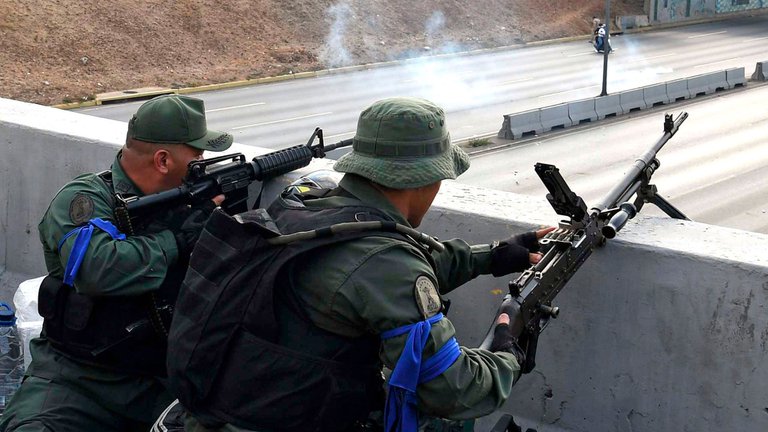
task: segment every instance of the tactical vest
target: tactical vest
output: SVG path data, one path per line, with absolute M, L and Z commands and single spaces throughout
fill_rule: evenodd
M 372 235 L 393 238 L 425 248 L 410 237 L 394 232 L 394 222 L 379 210 L 361 205 L 323 209 L 309 208 L 280 197 L 268 210 L 254 210 L 231 217 L 218 210 L 211 216 L 193 252 L 188 273 L 183 283 L 170 331 L 169 383 L 181 402 L 202 424 L 212 427 L 225 423 L 259 431 L 306 432 L 347 431 L 357 422 L 364 421 L 371 410 L 383 407 L 383 384 L 378 353 L 380 342 L 378 335 L 347 338 L 322 330 L 304 318 L 284 274 L 294 260 L 310 263 L 312 251 L 317 248 Z M 381 228 L 375 231 L 336 232 L 331 226 L 348 222 L 381 221 Z M 315 232 L 314 238 L 274 245 L 270 241 L 292 237 L 283 233 Z M 280 344 L 281 335 L 304 335 L 301 351 Z M 330 346 L 337 347 L 333 360 L 319 357 L 314 353 Z
M 69 357 L 110 369 L 138 375 L 166 376 L 165 363 L 167 347 L 167 335 L 174 303 L 186 270 L 187 260 L 181 259 L 169 268 L 160 290 L 154 293 L 135 296 L 109 296 L 95 297 L 77 293 L 74 287 L 65 284 L 60 280 L 49 275 L 42 281 L 38 298 L 38 311 L 44 319 L 42 333 L 54 349 Z M 111 172 L 107 171 L 98 175 L 107 185 L 112 193 Z

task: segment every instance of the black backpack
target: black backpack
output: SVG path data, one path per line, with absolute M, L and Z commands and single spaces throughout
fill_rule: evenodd
M 263 209 L 252 210 L 232 217 L 219 210 L 214 211 L 200 237 L 192 254 L 189 267 L 178 298 L 170 331 L 167 364 L 171 389 L 185 407 L 204 424 L 227 422 L 250 428 L 272 428 L 284 430 L 344 430 L 345 424 L 367 415 L 365 389 L 357 389 L 358 383 L 380 376 L 377 364 L 341 364 L 302 353 L 289 357 L 274 343 L 279 334 L 275 312 L 275 291 L 281 269 L 293 258 L 318 247 L 371 235 L 391 237 L 423 247 L 413 238 L 428 242 L 434 247 L 442 246 L 433 239 L 392 221 L 383 213 L 370 207 L 350 206 L 326 209 L 310 209 L 278 199 L 268 212 Z M 284 358 L 304 358 L 307 375 L 295 378 L 304 386 L 323 389 L 329 398 L 344 397 L 345 412 L 326 413 L 323 406 L 340 405 L 317 400 L 317 394 L 296 395 L 292 389 L 277 389 L 275 377 L 249 382 L 272 387 L 278 395 L 263 396 L 272 399 L 255 401 L 251 396 L 268 389 L 246 388 L 243 380 L 251 373 L 268 374 L 268 371 L 239 370 L 231 364 L 233 355 L 259 367 L 265 363 L 280 364 L 276 352 Z M 337 389 L 342 395 L 332 393 Z

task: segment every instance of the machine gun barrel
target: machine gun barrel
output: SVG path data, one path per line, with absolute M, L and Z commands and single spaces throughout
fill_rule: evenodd
M 654 145 L 638 158 L 636 160 L 625 175 L 592 209 L 598 213 L 606 209 L 614 207 L 627 200 L 635 191 L 632 190 L 640 175 L 655 159 L 658 152 L 676 133 L 682 123 L 688 118 L 688 112 L 683 112 L 673 121 L 671 114 L 665 114 L 664 133 Z

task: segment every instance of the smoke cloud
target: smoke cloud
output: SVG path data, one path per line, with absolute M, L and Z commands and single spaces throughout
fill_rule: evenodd
M 352 58 L 345 45 L 345 35 L 348 21 L 352 15 L 352 10 L 348 3 L 342 2 L 333 5 L 326 10 L 326 14 L 332 21 L 328 34 L 326 37 L 326 43 L 319 56 L 320 60 L 328 67 L 338 67 L 347 66 L 352 64 Z

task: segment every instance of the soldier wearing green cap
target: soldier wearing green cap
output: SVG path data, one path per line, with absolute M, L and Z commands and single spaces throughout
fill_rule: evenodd
M 134 227 L 134 235 L 119 232 L 114 225 L 115 194 L 140 196 L 164 191 L 181 185 L 190 161 L 201 158 L 204 151 L 224 151 L 232 144 L 233 136 L 207 129 L 203 100 L 185 96 L 167 95 L 152 99 L 141 106 L 129 122 L 125 146 L 118 152 L 109 172 L 83 174 L 68 183 L 56 194 L 38 226 L 48 274 L 40 288 L 39 310 L 44 319 L 42 335 L 31 342 L 32 361 L 22 385 L 3 414 L 0 431 L 146 431 L 160 412 L 172 399 L 165 386 L 166 336 L 173 304 L 193 246 L 208 216 L 222 196 L 198 208 L 178 207 Z
M 373 232 L 349 240 L 327 243 L 286 261 L 274 283 L 278 336 L 268 342 L 251 333 L 247 316 L 229 346 L 220 346 L 223 358 L 218 364 L 208 396 L 182 393 L 184 381 L 201 382 L 190 369 L 175 370 L 169 359 L 169 380 L 180 403 L 169 409 L 153 430 L 179 430 L 182 423 L 187 431 L 371 431 L 370 414 L 378 411 L 387 431 L 414 431 L 427 416 L 470 419 L 489 414 L 504 403 L 518 377 L 523 354 L 508 331 L 509 314 L 500 314 L 491 351 L 459 346 L 442 296 L 481 274 L 503 275 L 522 270 L 538 260 L 537 240 L 552 228 L 546 228 L 497 243 L 471 246 L 459 239 L 441 242 L 443 247 L 431 250 L 412 238 Z M 469 157 L 451 142 L 443 110 L 427 100 L 401 97 L 377 101 L 360 114 L 352 151 L 337 161 L 334 169 L 345 173 L 336 189 L 317 194 L 284 193 L 268 210 L 279 228 L 312 226 L 313 221 L 351 208 L 356 221 L 376 219 L 412 228 L 418 227 L 445 179 L 454 179 L 469 168 Z M 186 313 L 180 302 L 171 333 L 181 324 L 200 318 Z M 262 292 L 273 288 L 262 286 L 227 287 Z M 381 371 L 388 371 L 386 398 Z M 180 342 L 173 337 L 169 347 L 172 353 Z

